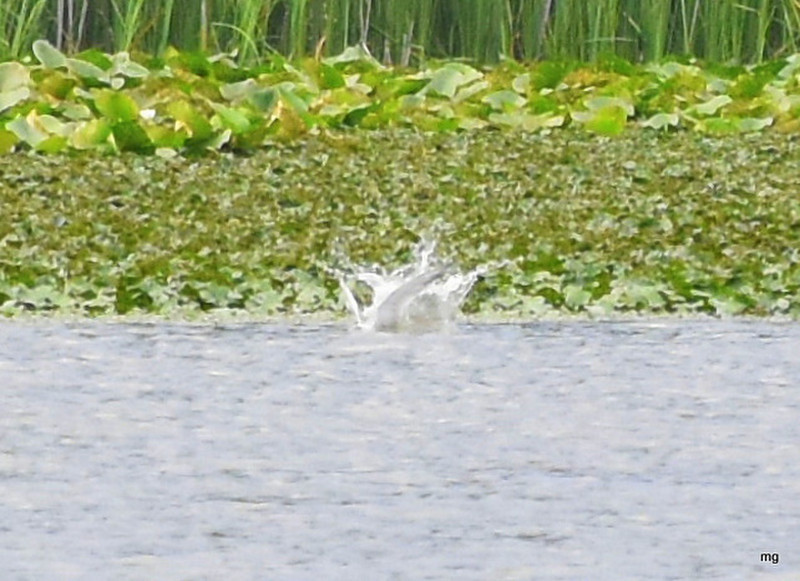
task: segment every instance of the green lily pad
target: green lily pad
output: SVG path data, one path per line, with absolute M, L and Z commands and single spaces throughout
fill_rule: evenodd
M 15 62 L 0 63 L 0 94 L 9 92 L 28 87 L 31 85 L 31 78 L 28 69 L 22 64 Z
M 571 113 L 572 119 L 581 123 L 588 129 L 597 134 L 610 136 L 619 135 L 625 128 L 628 116 L 626 110 L 616 105 L 601 108 L 588 111 L 576 111 Z
M 74 130 L 75 123 L 69 122 L 63 122 L 62 120 L 50 115 L 45 114 L 38 117 L 37 120 L 38 124 L 48 133 L 64 136 L 69 136 Z
M 21 117 L 17 117 L 6 124 L 6 129 L 12 132 L 22 141 L 34 148 L 46 139 L 48 136 L 32 124 L 27 118 Z
M 212 107 L 217 113 L 224 126 L 230 129 L 234 135 L 238 135 L 250 130 L 251 124 L 247 116 L 243 111 L 217 104 L 212 104 Z
M 189 131 L 193 139 L 200 140 L 204 140 L 211 137 L 213 130 L 210 124 L 204 115 L 200 114 L 196 108 L 186 101 L 182 100 L 170 102 L 167 106 L 167 112 L 174 118 L 182 123 Z
M 100 81 L 104 83 L 110 83 L 110 78 L 108 73 L 94 64 L 83 60 L 72 58 L 68 58 L 66 61 L 66 65 L 72 73 L 81 78 L 86 79 Z
M 695 106 L 694 109 L 699 113 L 709 116 L 716 115 L 719 110 L 724 107 L 733 102 L 733 99 L 727 95 L 718 95 L 701 104 Z
M 67 66 L 67 57 L 60 51 L 46 40 L 38 40 L 33 43 L 32 48 L 33 52 L 36 57 L 45 67 L 53 69 Z
M 131 97 L 126 94 L 109 90 L 102 90 L 97 93 L 95 99 L 95 105 L 100 113 L 106 118 L 113 123 L 129 121 L 133 121 L 137 119 L 139 115 L 139 107 Z
M 271 114 L 279 100 L 279 96 L 277 90 L 270 88 L 255 90 L 249 97 L 250 102 L 261 112 L 264 114 Z
M 30 97 L 31 93 L 30 89 L 26 87 L 18 87 L 18 88 L 7 91 L 0 92 L 0 113 L 16 105 L 21 102 L 26 100 Z
M 54 154 L 65 150 L 69 144 L 67 137 L 60 135 L 50 135 L 35 145 L 35 150 L 42 153 Z
M 339 65 L 345 65 L 355 63 L 362 63 L 367 64 L 372 67 L 381 67 L 380 63 L 372 57 L 372 55 L 362 45 L 347 47 L 341 54 L 330 57 L 323 60 L 325 64 L 334 66 Z
M 542 129 L 562 126 L 566 118 L 562 115 L 546 114 L 536 115 L 522 111 L 510 113 L 493 113 L 489 115 L 489 121 L 495 125 L 521 129 L 527 131 L 537 131 Z
M 440 95 L 449 98 L 453 98 L 458 89 L 473 82 L 483 78 L 483 74 L 470 66 L 458 63 L 450 63 L 433 72 L 429 83 L 423 90 L 424 93 Z
M 140 153 L 152 153 L 155 147 L 148 135 L 137 122 L 130 120 L 118 122 L 111 127 L 115 142 L 120 151 L 130 151 Z
M 675 113 L 658 113 L 642 122 L 642 126 L 659 130 L 671 127 L 678 127 L 680 120 L 679 115 Z
M 290 83 L 282 83 L 276 87 L 276 89 L 283 102 L 287 104 L 303 121 L 309 127 L 316 125 L 317 121 L 315 117 L 309 113 L 309 108 L 307 103 L 296 93 L 294 85 Z
M 524 97 L 520 96 L 517 92 L 509 90 L 500 90 L 485 96 L 482 101 L 488 104 L 494 109 L 498 111 L 509 111 L 523 107 L 527 101 Z
M 57 70 L 48 70 L 43 77 L 38 83 L 37 87 L 40 92 L 50 95 L 60 100 L 69 100 L 71 91 L 76 85 L 78 81 L 67 73 Z
M 246 79 L 246 80 L 222 85 L 219 90 L 223 98 L 229 101 L 238 101 L 252 96 L 258 89 L 258 85 L 254 79 Z
M 0 127 L 0 154 L 3 154 L 11 152 L 19 141 L 19 137 L 14 133 Z
M 70 141 L 73 147 L 77 149 L 93 149 L 107 143 L 112 132 L 110 124 L 105 119 L 94 119 L 80 123 L 70 137 Z
M 512 88 L 517 92 L 524 95 L 528 93 L 531 85 L 531 77 L 530 73 L 523 73 L 514 78 L 512 82 Z
M 341 88 L 347 85 L 344 77 L 341 72 L 329 64 L 322 62 L 319 67 L 320 85 L 320 89 L 327 90 Z
M 129 78 L 147 78 L 150 74 L 150 70 L 142 65 L 135 62 L 130 59 L 130 55 L 126 52 L 121 52 L 112 56 L 110 74 L 115 75 L 119 74 Z
M 190 135 L 184 130 L 175 130 L 170 127 L 155 125 L 149 125 L 144 128 L 151 142 L 158 148 L 163 148 L 173 150 L 180 149 L 186 142 Z
M 775 120 L 771 117 L 767 117 L 763 118 L 742 118 L 740 122 L 740 129 L 744 132 L 755 132 L 760 131 L 772 125 Z
M 90 48 L 75 55 L 75 59 L 84 62 L 92 64 L 101 70 L 109 72 L 112 69 L 114 56 L 106 54 L 106 53 L 96 48 Z
M 564 287 L 563 294 L 564 303 L 570 310 L 582 310 L 589 302 L 591 298 L 591 293 L 579 285 L 569 284 Z
M 586 100 L 585 105 L 589 111 L 601 111 L 613 108 L 617 108 L 623 111 L 628 118 L 635 114 L 634 106 L 628 101 L 619 97 L 599 96 Z

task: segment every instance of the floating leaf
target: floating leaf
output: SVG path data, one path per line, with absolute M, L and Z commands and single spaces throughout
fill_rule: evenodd
M 115 142 L 120 151 L 130 151 L 140 153 L 152 153 L 155 147 L 148 135 L 136 121 L 123 121 L 112 125 L 112 131 Z
M 172 128 L 155 125 L 148 125 L 145 130 L 151 142 L 158 148 L 162 148 L 174 150 L 181 148 L 186 142 L 190 135 L 183 129 L 176 131 Z
M 83 60 L 78 59 L 68 58 L 66 64 L 70 71 L 79 77 L 89 79 L 106 82 L 110 82 L 109 76 L 105 71 L 94 64 Z
M 580 310 L 587 305 L 591 297 L 591 293 L 584 289 L 578 285 L 570 284 L 565 286 L 563 292 L 564 302 L 566 306 L 572 310 Z
M 320 87 L 322 89 L 335 89 L 343 87 L 346 85 L 344 77 L 336 68 L 323 62 L 320 66 L 319 73 L 321 82 Z
M 722 135 L 727 134 L 735 134 L 741 132 L 741 120 L 735 117 L 720 118 L 718 117 L 713 117 L 704 120 L 696 125 L 696 128 L 701 131 Z
M 247 131 L 252 127 L 246 114 L 239 110 L 221 105 L 216 104 L 212 104 L 213 109 L 216 111 L 220 119 L 225 126 L 231 130 L 234 135 L 238 135 Z
M 60 109 L 65 117 L 72 120 L 85 120 L 92 119 L 94 116 L 89 107 L 81 103 L 64 102 L 60 105 Z
M 279 98 L 277 91 L 271 88 L 256 90 L 251 94 L 249 100 L 259 111 L 265 114 L 271 114 L 278 102 Z
M 137 119 L 139 115 L 139 107 L 131 97 L 126 94 L 108 90 L 104 90 L 98 92 L 95 98 L 95 105 L 100 113 L 113 123 L 125 121 L 132 121 Z
M 508 90 L 500 90 L 485 96 L 482 101 L 488 104 L 494 109 L 500 111 L 507 111 L 521 108 L 527 103 L 526 99 L 514 91 Z
M 35 56 L 45 67 L 52 69 L 67 66 L 67 57 L 46 40 L 38 40 L 33 42 L 32 49 Z
M 212 127 L 205 117 L 198 112 L 191 104 L 183 100 L 170 102 L 167 106 L 168 113 L 174 118 L 182 123 L 190 132 L 191 136 L 195 139 L 204 140 L 212 136 Z
M 76 86 L 77 80 L 67 73 L 57 70 L 47 70 L 37 85 L 40 92 L 50 95 L 60 100 L 68 100 L 72 89 Z
M 715 115 L 718 111 L 720 109 L 733 102 L 733 99 L 727 95 L 718 95 L 709 100 L 704 103 L 695 106 L 694 108 L 697 112 L 708 116 Z
M 740 122 L 740 129 L 744 132 L 755 132 L 760 131 L 772 125 L 774 120 L 772 117 L 767 117 L 763 118 L 742 118 Z
M 531 83 L 531 78 L 530 73 L 523 73 L 514 78 L 512 84 L 512 88 L 517 92 L 524 95 L 528 93 Z
M 112 56 L 112 64 L 109 72 L 111 75 L 115 75 L 119 74 L 131 78 L 146 78 L 150 73 L 149 69 L 131 60 L 130 59 L 130 55 L 126 52 L 121 52 Z
M 223 131 L 218 133 L 210 138 L 205 145 L 208 149 L 215 150 L 221 149 L 225 145 L 229 143 L 231 139 L 232 133 L 230 129 L 227 129 Z
M 69 136 L 74 130 L 74 123 L 65 123 L 59 119 L 50 115 L 42 115 L 37 118 L 37 122 L 39 126 L 49 133 L 64 136 Z
M 258 89 L 258 85 L 254 79 L 247 79 L 239 82 L 229 83 L 221 86 L 219 90 L 223 98 L 230 101 L 238 101 L 252 96 Z
M 565 121 L 565 117 L 561 115 L 546 114 L 534 115 L 523 111 L 511 113 L 492 113 L 489 117 L 489 121 L 496 125 L 522 129 L 526 131 L 537 131 L 545 128 L 560 127 Z
M 31 123 L 28 118 L 18 117 L 6 124 L 6 129 L 12 132 L 22 141 L 33 147 L 35 147 L 45 140 L 48 136 Z
M 458 63 L 450 63 L 433 72 L 429 84 L 422 90 L 426 93 L 431 93 L 441 95 L 449 98 L 453 98 L 459 88 L 482 78 L 483 74 L 470 66 Z
M 62 135 L 50 135 L 43 140 L 37 143 L 35 147 L 36 151 L 43 153 L 54 154 L 62 151 L 66 149 L 68 145 L 68 141 L 66 137 Z
M 302 119 L 306 126 L 310 127 L 316 124 L 316 120 L 308 111 L 308 105 L 304 100 L 299 97 L 295 91 L 295 87 L 290 83 L 281 83 L 276 89 L 282 100 L 289 105 L 294 112 Z
M 323 62 L 329 65 L 339 65 L 348 64 L 356 62 L 365 63 L 371 66 L 377 67 L 381 66 L 364 47 L 359 45 L 346 48 L 343 52 L 338 55 L 324 59 Z
M 70 137 L 70 141 L 73 147 L 80 149 L 92 149 L 107 143 L 111 133 L 111 126 L 105 119 L 94 119 L 79 124 Z
M 485 80 L 480 80 L 461 87 L 451 101 L 455 103 L 459 103 L 467 101 L 479 93 L 491 88 L 491 84 Z
M 658 113 L 643 122 L 642 121 L 642 126 L 659 130 L 669 127 L 678 127 L 680 119 L 677 113 Z
M 599 96 L 586 100 L 585 105 L 589 111 L 596 111 L 607 110 L 613 108 L 618 108 L 624 112 L 629 117 L 635 114 L 634 106 L 630 102 L 618 97 Z
M 0 113 L 8 109 L 29 98 L 31 94 L 30 90 L 26 87 L 20 87 L 18 88 L 7 91 L 0 92 Z
M 16 144 L 19 142 L 19 137 L 14 133 L 10 131 L 0 128 L 0 154 L 3 154 L 11 152 Z
M 15 91 L 22 88 L 28 88 L 31 84 L 31 78 L 28 69 L 22 64 L 15 62 L 0 63 L 0 94 Z
M 609 136 L 618 135 L 625 129 L 627 118 L 627 114 L 625 110 L 618 106 L 611 106 L 603 108 L 589 111 L 580 111 L 572 112 L 571 116 L 573 120 L 583 123 L 587 129 L 599 134 Z
M 101 70 L 109 72 L 113 65 L 113 59 L 114 57 L 107 54 L 96 48 L 90 48 L 75 55 L 75 59 L 84 62 L 92 64 Z

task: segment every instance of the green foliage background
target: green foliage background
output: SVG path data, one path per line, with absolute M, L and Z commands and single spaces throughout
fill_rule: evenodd
M 323 54 L 335 54 L 361 42 L 379 59 L 406 64 L 430 57 L 443 58 L 463 57 L 492 62 L 501 57 L 593 60 L 610 53 L 633 61 L 659 59 L 669 54 L 691 55 L 714 61 L 757 62 L 797 52 L 800 35 L 800 4 L 793 0 L 334 0 L 0 0 L 0 58 L 22 58 L 36 38 L 48 38 L 54 45 L 70 53 L 91 47 L 110 52 L 137 50 L 160 55 L 171 45 L 182 51 L 199 50 L 213 53 L 237 49 L 244 62 L 251 63 L 275 51 L 297 58 L 322 50 Z
M 797 53 L 800 6 L 796 0 L 597 0 L 441 0 L 398 2 L 374 0 L 167 0 L 96 0 L 22 1 L 0 0 L 0 54 L 0 90 L 0 313 L 153 314 L 172 316 L 221 310 L 268 316 L 344 313 L 333 268 L 372 263 L 396 266 L 408 260 L 412 246 L 424 233 L 437 237 L 447 257 L 465 268 L 504 262 L 477 284 L 464 309 L 476 315 L 529 318 L 568 312 L 602 317 L 624 313 L 800 316 L 800 203 L 796 176 L 800 153 L 800 57 Z M 671 53 L 702 56 L 709 64 L 690 58 L 660 59 Z M 502 60 L 503 56 L 556 59 L 545 61 Z M 436 60 L 437 56 L 468 56 L 474 61 Z

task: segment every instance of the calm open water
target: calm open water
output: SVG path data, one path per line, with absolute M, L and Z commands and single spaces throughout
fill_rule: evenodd
M 800 325 L 787 323 L 666 320 L 604 323 L 577 322 L 462 326 L 447 334 L 395 335 L 356 332 L 343 325 L 234 324 L 230 325 L 10 322 L 0 324 L 0 580 L 308 580 L 800 579 Z M 761 552 L 778 560 L 762 562 Z

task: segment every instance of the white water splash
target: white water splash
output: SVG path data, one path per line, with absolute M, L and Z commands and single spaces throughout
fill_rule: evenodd
M 382 267 L 361 271 L 348 275 L 338 273 L 339 282 L 348 308 L 354 315 L 360 328 L 382 331 L 425 331 L 441 329 L 453 323 L 463 302 L 478 278 L 486 272 L 486 268 L 478 268 L 465 274 L 453 270 L 452 266 L 441 262 L 435 255 L 435 242 L 423 240 L 415 249 L 415 259 L 413 263 L 387 273 Z M 372 302 L 363 306 L 356 297 L 351 285 L 360 281 L 372 289 Z

